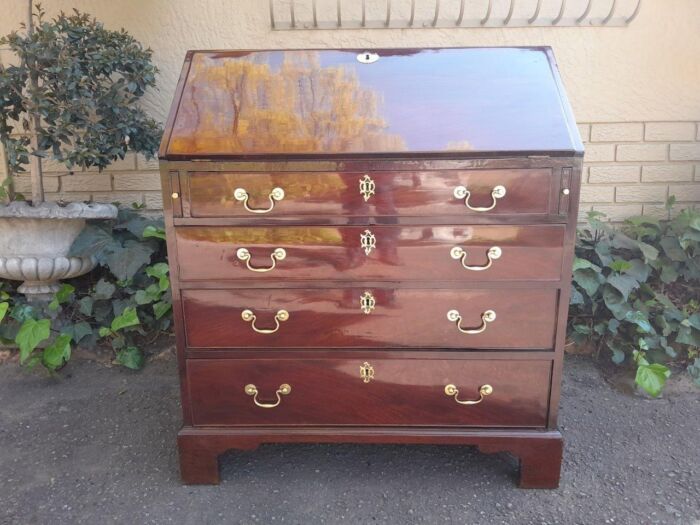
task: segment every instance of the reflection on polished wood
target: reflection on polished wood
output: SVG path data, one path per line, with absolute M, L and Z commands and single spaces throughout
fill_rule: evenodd
M 516 226 L 512 225 L 485 226 L 427 226 L 421 227 L 373 226 L 371 230 L 376 239 L 376 247 L 367 255 L 359 240 L 366 227 L 287 226 L 271 227 L 183 227 L 176 230 L 181 277 L 185 280 L 226 279 L 302 280 L 312 279 L 381 281 L 386 280 L 416 280 L 515 281 L 522 280 L 555 281 L 560 280 L 565 227 L 561 225 Z M 473 265 L 486 265 L 489 259 L 487 254 L 494 244 L 499 246 L 501 253 L 488 269 L 477 272 L 466 270 L 461 261 L 454 258 L 451 251 L 456 244 L 466 253 L 466 261 Z M 274 264 L 274 270 L 252 276 L 246 265 L 270 267 L 270 253 L 283 248 L 285 256 Z M 251 260 L 241 261 L 237 251 L 245 249 Z
M 550 48 L 504 48 L 500 49 L 365 50 L 379 57 L 369 65 L 356 61 L 359 50 L 289 51 L 196 51 L 187 54 L 161 144 L 160 155 L 184 425 L 178 436 L 182 479 L 188 483 L 218 483 L 218 456 L 230 449 L 251 450 L 263 443 L 351 442 L 475 445 L 484 453 L 509 452 L 519 458 L 521 487 L 554 488 L 558 486 L 563 440 L 556 428 L 583 148 Z
M 365 353 L 354 359 L 319 358 L 301 361 L 294 359 L 257 360 L 239 359 L 199 359 L 187 361 L 187 372 L 195 415 L 194 426 L 245 425 L 439 425 L 482 427 L 544 427 L 546 422 L 548 388 L 551 374 L 551 360 L 502 361 L 497 368 L 488 360 L 441 360 L 437 355 L 435 359 L 389 359 Z M 451 383 L 457 384 L 462 392 L 475 392 L 477 397 L 480 387 L 486 383 L 493 386 L 493 393 L 477 405 L 465 406 L 455 403 L 453 398 L 445 396 L 445 386 Z M 245 384 L 255 384 L 261 402 L 276 403 L 275 393 L 283 383 L 292 385 L 293 389 L 274 410 L 264 410 L 255 405 L 244 391 Z M 366 383 L 357 371 L 369 358 L 372 363 L 374 378 Z
M 239 347 L 270 348 L 384 347 L 507 348 L 547 349 L 553 346 L 557 294 L 556 290 L 467 290 L 374 288 L 370 290 L 375 300 L 375 308 L 370 315 L 364 314 L 358 306 L 365 288 L 307 290 L 287 289 L 188 290 L 182 292 L 188 346 L 194 348 L 216 348 Z M 274 335 L 259 334 L 251 330 L 249 324 L 241 320 L 241 311 L 254 310 L 259 324 L 277 326 L 275 317 L 281 308 L 289 312 L 289 318 Z M 494 310 L 498 317 L 482 333 L 464 335 L 446 317 L 449 310 L 458 310 L 465 325 L 480 326 L 484 311 Z
M 583 149 L 561 101 L 553 58 L 546 48 L 506 48 L 474 49 L 378 50 L 379 60 L 369 65 L 357 61 L 358 50 L 209 52 L 190 52 L 181 93 L 173 108 L 172 125 L 167 130 L 161 157 L 248 155 L 415 153 L 463 153 L 546 150 L 578 154 Z
M 367 201 L 357 187 L 364 173 L 283 172 L 271 173 L 192 172 L 189 178 L 192 217 L 250 217 L 254 215 L 234 196 L 236 189 L 245 188 L 252 207 L 270 210 L 264 216 L 342 215 L 347 216 L 394 216 L 398 215 L 417 216 L 434 215 L 437 206 L 441 215 L 478 216 L 551 213 L 550 195 L 553 182 L 551 169 L 522 169 L 500 170 L 481 169 L 477 170 L 446 170 L 434 171 L 372 172 L 376 193 Z M 471 205 L 482 207 L 490 206 L 495 200 L 492 196 L 493 188 L 498 185 L 505 187 L 507 192 L 490 211 L 478 211 L 465 206 L 464 198 L 455 197 L 454 190 L 460 186 L 469 188 Z M 271 192 L 275 187 L 284 191 L 284 199 L 271 205 Z

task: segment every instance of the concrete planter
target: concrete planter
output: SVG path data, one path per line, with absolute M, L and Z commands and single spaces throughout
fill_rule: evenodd
M 0 278 L 25 281 L 17 289 L 31 300 L 47 300 L 59 289 L 59 280 L 83 275 L 94 268 L 97 262 L 95 256 L 69 257 L 68 253 L 72 244 L 84 227 L 87 219 L 112 219 L 117 217 L 117 207 L 107 204 L 95 204 L 73 203 L 63 206 L 53 203 L 46 203 L 33 207 L 24 202 L 13 202 L 8 205 L 0 205 Z

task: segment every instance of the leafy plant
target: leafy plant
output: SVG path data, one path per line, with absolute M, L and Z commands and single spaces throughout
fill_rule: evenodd
M 589 228 L 579 231 L 573 271 L 573 284 L 569 322 L 570 336 L 579 343 L 592 343 L 598 356 L 603 349 L 610 352 L 613 363 L 620 364 L 626 362 L 636 366 L 636 383 L 652 396 L 658 396 L 670 374 L 669 365 L 684 364 L 696 383 L 700 386 L 700 360 L 697 355 L 700 341 L 700 213 L 687 208 L 670 221 L 662 221 L 649 217 L 632 217 L 617 228 L 603 221 L 604 214 L 592 211 L 588 216 Z M 673 204 L 673 197 L 666 205 L 669 210 Z
M 20 363 L 32 367 L 40 363 L 50 371 L 59 370 L 70 358 L 74 344 L 92 348 L 99 344 L 109 344 L 114 352 L 116 363 L 132 369 L 142 368 L 144 361 L 143 346 L 148 344 L 170 328 L 172 307 L 162 219 L 148 216 L 136 209 L 121 208 L 116 222 L 101 221 L 88 225 L 74 243 L 72 255 L 96 252 L 100 267 L 91 277 L 86 277 L 64 284 L 49 303 L 28 303 L 21 294 L 12 293 L 8 283 L 0 292 L 0 339 L 17 344 L 20 351 Z
M 46 20 L 39 4 L 35 15 L 28 20 L 25 34 L 14 32 L 0 39 L 0 46 L 7 47 L 18 59 L 18 64 L 0 68 L 0 142 L 4 145 L 10 174 L 23 172 L 32 154 L 44 159 L 49 156 L 71 168 L 96 166 L 101 170 L 115 160 L 124 157 L 129 150 L 152 156 L 157 149 L 161 133 L 160 125 L 140 108 L 139 101 L 149 87 L 154 87 L 157 69 L 151 62 L 152 53 L 125 31 L 111 31 L 88 15 L 75 11 L 69 15 L 62 13 L 52 20 Z M 9 176 L 0 190 L 0 197 L 23 198 L 12 193 L 12 180 Z M 33 204 L 43 201 L 43 190 L 33 187 Z M 34 178 L 40 180 L 40 172 Z

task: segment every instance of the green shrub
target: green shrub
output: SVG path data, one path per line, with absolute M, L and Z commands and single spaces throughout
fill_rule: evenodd
M 18 345 L 20 352 L 20 363 L 32 367 L 40 363 L 52 371 L 62 367 L 70 358 L 73 346 L 93 347 L 99 344 L 110 344 L 115 354 L 115 363 L 134 369 L 142 368 L 144 360 L 142 346 L 170 328 L 172 306 L 162 218 L 154 218 L 144 214 L 137 209 L 120 209 L 117 221 L 98 221 L 88 225 L 74 243 L 71 255 L 97 254 L 100 267 L 89 275 L 63 284 L 49 304 L 28 303 L 22 294 L 15 293 L 8 283 L 0 283 L 0 339 Z
M 629 363 L 636 366 L 636 383 L 653 396 L 658 396 L 670 374 L 669 365 L 682 364 L 700 386 L 700 359 L 698 351 L 700 342 L 700 213 L 686 208 L 671 220 L 661 221 L 648 217 L 631 217 L 618 228 L 602 221 L 603 213 L 591 212 L 588 216 L 588 228 L 578 232 L 569 323 L 569 334 L 577 343 L 594 344 L 598 356 L 602 351 L 609 352 L 615 364 Z M 669 210 L 674 202 L 672 198 L 666 206 Z
M 77 10 L 70 14 L 62 13 L 50 20 L 45 19 L 43 9 L 38 4 L 29 29 L 21 33 L 14 31 L 0 39 L 0 47 L 7 47 L 16 59 L 12 65 L 0 66 L 0 142 L 5 147 L 9 176 L 24 172 L 32 154 L 42 158 L 51 158 L 66 165 L 68 169 L 96 167 L 101 170 L 117 159 L 123 159 L 128 151 L 144 153 L 148 158 L 156 152 L 162 133 L 161 125 L 148 115 L 139 103 L 148 89 L 155 87 L 157 68 L 151 63 L 152 51 L 144 47 L 124 30 L 116 31 L 108 30 L 94 18 Z M 13 193 L 12 177 L 8 176 L 0 185 L 0 198 L 25 199 L 22 195 Z M 40 200 L 39 188 L 33 188 L 34 201 Z M 36 144 L 31 146 L 31 134 L 36 134 Z

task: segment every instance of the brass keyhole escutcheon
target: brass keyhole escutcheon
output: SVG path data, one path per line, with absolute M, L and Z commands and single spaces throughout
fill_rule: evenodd
M 360 369 L 360 376 L 363 380 L 364 383 L 369 383 L 374 377 L 375 373 L 374 369 L 368 362 L 364 362 Z
M 373 295 L 370 291 L 365 291 L 362 295 L 360 299 L 360 303 L 361 311 L 365 314 L 369 314 L 375 309 L 376 301 Z
M 371 231 L 367 229 L 360 235 L 361 247 L 363 248 L 366 255 L 369 256 L 371 252 L 376 246 L 376 237 Z
M 369 175 L 365 174 L 363 178 L 359 180 L 359 185 L 360 193 L 363 197 L 364 201 L 366 202 L 375 194 L 376 184 Z

